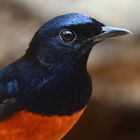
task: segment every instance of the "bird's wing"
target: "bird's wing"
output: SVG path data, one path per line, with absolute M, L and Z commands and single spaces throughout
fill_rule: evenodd
M 0 122 L 10 117 L 14 114 L 20 109 L 20 105 L 17 103 L 15 98 L 10 98 L 12 99 L 7 99 L 3 101 L 0 105 Z
M 15 68 L 11 66 L 13 65 L 10 65 L 4 68 L 5 69 L 0 70 L 0 122 L 10 117 L 16 112 L 20 109 L 20 104 L 17 102 L 16 97 L 17 92 L 18 88 L 18 83 L 16 79 L 13 77 L 15 77 L 14 73 L 15 74 L 16 69 L 13 69 Z

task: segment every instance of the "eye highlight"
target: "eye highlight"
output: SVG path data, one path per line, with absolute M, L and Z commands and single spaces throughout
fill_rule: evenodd
M 59 36 L 61 40 L 69 43 L 73 41 L 74 39 L 75 41 L 76 36 L 74 32 L 70 30 L 65 30 L 67 29 L 63 30 L 62 30 L 59 35 Z

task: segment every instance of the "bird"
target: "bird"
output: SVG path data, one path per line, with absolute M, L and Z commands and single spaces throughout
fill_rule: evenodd
M 93 18 L 87 16 L 83 14 L 75 13 L 70 13 L 58 16 L 45 23 L 34 35 L 24 55 L 19 58 L 19 59 L 0 70 L 0 140 L 59 140 L 63 138 L 79 119 L 87 106 L 92 92 L 92 83 L 91 78 L 87 70 L 87 61 L 93 46 L 107 38 L 116 37 L 132 33 L 125 29 L 107 26 Z

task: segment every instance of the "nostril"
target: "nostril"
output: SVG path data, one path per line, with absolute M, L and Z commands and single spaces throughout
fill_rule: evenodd
M 106 31 L 102 29 L 101 33 L 104 33 Z

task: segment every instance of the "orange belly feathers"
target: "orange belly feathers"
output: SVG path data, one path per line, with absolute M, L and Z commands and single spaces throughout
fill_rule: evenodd
M 60 140 L 72 127 L 77 121 L 80 117 L 85 109 L 85 108 L 80 111 L 75 113 L 74 113 L 70 116 L 43 116 L 34 114 L 23 110 L 18 112 L 9 118 L 1 122 L 0 123 L 0 140 Z

